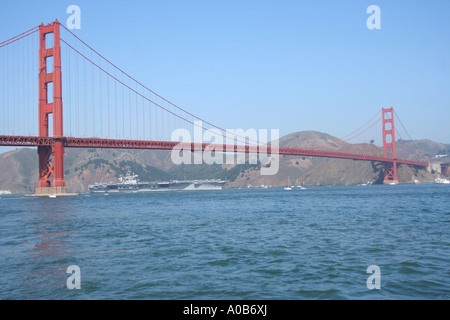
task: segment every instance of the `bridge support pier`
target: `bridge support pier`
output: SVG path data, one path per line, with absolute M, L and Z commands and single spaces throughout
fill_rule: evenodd
M 384 184 L 394 184 L 392 183 L 398 184 L 399 182 L 397 175 L 397 161 L 392 162 L 394 163 L 385 163 L 384 167 L 385 173 Z
M 448 169 L 450 165 L 450 163 L 442 163 L 441 166 L 441 173 L 446 177 L 448 177 Z

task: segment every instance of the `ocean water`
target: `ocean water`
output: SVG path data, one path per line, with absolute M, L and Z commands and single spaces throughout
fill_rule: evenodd
M 390 299 L 450 299 L 450 185 L 424 184 L 423 185 L 320 187 L 287 191 L 281 188 L 261 189 L 227 189 L 219 191 L 204 191 L 80 196 L 54 199 L 27 198 L 19 196 L 2 196 L 0 200 L 0 299 L 154 299 L 163 300 L 206 299 L 217 300 Z M 79 266 L 81 289 L 68 289 L 67 280 L 72 275 L 66 271 L 70 265 Z M 378 265 L 380 289 L 369 289 L 367 267 Z

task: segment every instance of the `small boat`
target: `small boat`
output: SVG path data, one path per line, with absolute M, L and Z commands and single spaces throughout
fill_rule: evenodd
M 302 189 L 300 190 L 305 190 L 307 189 L 298 183 L 298 178 L 296 182 L 296 187 Z
M 292 190 L 292 187 L 290 185 L 290 180 L 288 176 L 288 183 L 286 187 L 285 186 L 284 190 Z
M 54 194 L 51 194 L 50 193 L 49 198 L 55 198 L 58 197 Z
M 435 183 L 438 184 L 450 184 L 450 181 L 448 179 L 444 178 L 442 178 L 439 176 L 436 180 L 435 178 Z

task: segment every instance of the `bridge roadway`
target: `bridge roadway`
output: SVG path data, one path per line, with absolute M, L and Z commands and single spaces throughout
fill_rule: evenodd
M 34 147 L 46 145 L 52 145 L 56 141 L 62 140 L 67 148 L 106 148 L 129 149 L 142 149 L 165 150 L 181 149 L 195 151 L 202 151 L 211 150 L 240 153 L 254 153 L 263 152 L 266 154 L 272 154 L 272 149 L 268 147 L 241 145 L 222 145 L 202 143 L 183 143 L 166 141 L 128 140 L 102 139 L 94 138 L 78 138 L 64 137 L 60 138 L 52 137 L 7 136 L 0 136 L 0 146 Z M 377 162 L 386 163 L 392 163 L 395 161 L 399 164 L 403 164 L 421 167 L 428 167 L 429 163 L 403 159 L 388 158 L 377 156 L 329 151 L 314 150 L 299 148 L 294 148 L 280 147 L 277 153 L 275 150 L 273 154 L 317 157 L 335 158 Z

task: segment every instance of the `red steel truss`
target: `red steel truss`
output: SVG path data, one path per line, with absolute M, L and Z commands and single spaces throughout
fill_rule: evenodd
M 0 146 L 13 146 L 22 147 L 51 146 L 58 142 L 69 148 L 106 148 L 129 149 L 141 149 L 166 150 L 181 149 L 195 151 L 200 151 L 211 150 L 227 152 L 260 153 L 300 156 L 321 157 L 347 159 L 354 160 L 378 162 L 392 165 L 393 163 L 410 165 L 421 167 L 427 167 L 429 163 L 402 159 L 397 159 L 390 157 L 385 157 L 328 151 L 312 150 L 300 148 L 290 148 L 280 147 L 278 152 L 269 147 L 263 147 L 236 145 L 227 145 L 187 143 L 183 143 L 167 141 L 121 140 L 88 138 L 75 138 L 65 137 L 61 138 L 43 137 L 0 136 Z

